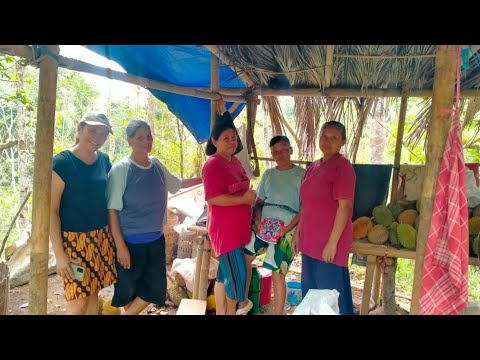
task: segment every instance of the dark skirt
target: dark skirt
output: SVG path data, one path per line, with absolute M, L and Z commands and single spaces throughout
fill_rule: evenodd
M 353 315 L 353 306 L 352 293 L 350 281 L 350 277 L 348 267 L 344 267 L 331 263 L 327 263 L 323 261 L 312 258 L 306 255 L 302 254 L 302 275 L 301 279 L 302 285 L 302 296 L 305 297 L 309 289 L 336 289 L 339 293 L 339 302 L 338 300 L 339 310 L 341 315 Z
M 103 228 L 87 232 L 74 232 L 62 231 L 63 245 L 65 253 L 72 259 L 82 259 L 80 265 L 85 269 L 84 276 L 82 281 L 75 280 L 71 281 L 64 279 L 65 294 L 67 301 L 97 294 L 101 289 L 114 284 L 117 278 L 117 271 L 115 265 L 116 258 L 114 241 L 108 225 Z

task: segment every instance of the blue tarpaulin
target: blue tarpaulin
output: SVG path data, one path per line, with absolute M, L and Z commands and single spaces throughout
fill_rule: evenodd
M 85 47 L 117 63 L 129 74 L 138 76 L 175 85 L 190 87 L 210 87 L 210 66 L 211 52 L 199 45 L 86 45 Z M 210 100 L 171 93 L 153 89 L 149 89 L 154 96 L 166 104 L 169 110 L 182 121 L 198 142 L 203 142 L 208 139 L 210 131 Z M 246 86 L 234 71 L 220 61 L 220 88 L 237 88 Z M 241 112 L 245 104 L 241 104 L 232 114 L 233 119 Z M 226 101 L 225 105 L 227 109 L 233 104 Z

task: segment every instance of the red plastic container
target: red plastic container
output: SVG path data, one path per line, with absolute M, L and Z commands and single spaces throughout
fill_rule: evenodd
M 269 304 L 271 300 L 272 290 L 272 270 L 267 269 L 261 266 L 257 266 L 260 273 L 262 281 L 261 280 L 260 301 L 260 305 L 265 305 Z

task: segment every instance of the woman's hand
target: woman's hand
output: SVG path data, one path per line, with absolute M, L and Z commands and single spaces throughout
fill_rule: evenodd
M 330 263 L 332 262 L 336 254 L 337 249 L 336 244 L 332 244 L 331 242 L 327 242 L 327 243 L 323 251 L 322 256 L 325 262 Z
M 65 279 L 69 281 L 73 281 L 75 276 L 71 267 L 70 263 L 79 264 L 82 260 L 78 258 L 74 260 L 69 257 L 66 253 L 62 252 L 62 254 L 58 256 L 56 256 L 56 264 L 57 274 L 59 275 L 64 279 Z
M 243 195 L 243 203 L 246 204 L 250 205 L 256 202 L 256 194 L 255 190 L 249 189 Z
M 123 245 L 118 246 L 116 250 L 117 254 L 117 260 L 123 268 L 128 269 L 129 269 L 131 264 L 129 251 L 126 245 L 122 244 Z

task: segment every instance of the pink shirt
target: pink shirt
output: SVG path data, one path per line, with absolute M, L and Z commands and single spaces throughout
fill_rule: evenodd
M 243 246 L 249 243 L 251 236 L 251 231 L 252 209 L 250 205 L 244 204 L 245 205 L 225 206 L 209 205 L 208 220 L 208 231 L 212 247 L 217 257 L 218 256 Z M 213 154 L 205 163 L 202 170 L 202 178 L 204 186 L 206 201 L 223 194 L 242 196 L 249 188 L 250 182 L 242 165 L 236 157 L 232 157 L 231 162 L 219 155 Z
M 353 200 L 354 196 L 356 176 L 352 164 L 342 155 L 338 154 L 325 161 L 321 159 L 313 162 L 307 170 L 299 192 L 302 204 L 301 213 L 301 229 L 299 241 L 299 248 L 302 253 L 316 259 L 323 261 L 322 254 L 333 227 L 339 200 Z M 353 209 L 338 243 L 336 254 L 333 260 L 334 264 L 345 267 L 348 265 L 348 259 L 352 241 L 352 225 L 351 218 Z

